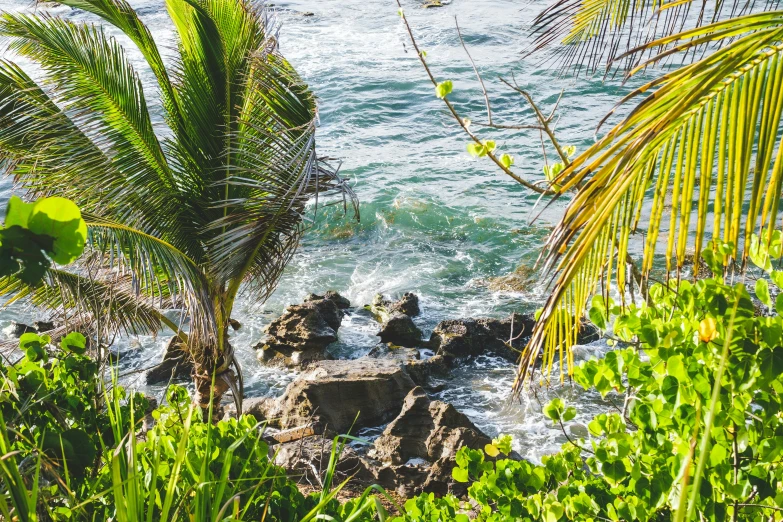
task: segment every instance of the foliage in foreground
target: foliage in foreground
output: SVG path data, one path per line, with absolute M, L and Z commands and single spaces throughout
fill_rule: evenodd
M 241 520 L 304 521 L 326 516 L 339 521 L 367 520 L 375 515 L 378 504 L 369 493 L 341 505 L 334 497 L 345 486 L 325 480 L 322 491 L 305 496 L 270 458 L 269 447 L 262 437 L 264 429 L 249 415 L 214 423 L 202 421 L 200 409 L 193 407 L 186 389 L 175 386 L 168 389 L 166 405 L 151 410 L 144 395 L 128 393 L 115 382 L 106 390 L 99 379 L 97 363 L 84 355 L 85 339 L 81 334 L 69 334 L 55 348 L 48 337 L 29 333 L 21 338 L 20 346 L 25 355 L 13 366 L 0 366 L 3 386 L 0 404 L 0 512 L 5 520 L 31 522 L 40 520 L 69 521 L 115 520 L 121 522 L 152 521 L 237 521 Z M 341 446 L 336 443 L 326 477 L 332 476 Z
M 532 520 L 669 520 L 673 519 L 779 521 L 783 512 L 783 299 L 779 299 L 775 316 L 756 315 L 751 297 L 743 285 L 729 286 L 718 279 L 706 279 L 693 284 L 683 281 L 677 290 L 659 285 L 650 288 L 651 303 L 623 311 L 616 307 L 615 336 L 631 344 L 575 368 L 574 380 L 586 389 L 593 388 L 616 403 L 616 410 L 596 416 L 587 424 L 588 439 L 568 440 L 560 453 L 544 458 L 542 465 L 510 460 L 487 461 L 481 451 L 461 449 L 454 476 L 459 480 L 476 479 L 468 491 L 476 509 L 454 497 L 438 499 L 426 494 L 406 502 L 405 520 L 467 520 L 467 514 L 475 509 L 479 521 Z M 544 413 L 567 434 L 578 410 L 557 398 L 545 407 Z

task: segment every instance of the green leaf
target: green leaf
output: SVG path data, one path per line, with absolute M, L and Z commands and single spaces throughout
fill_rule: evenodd
M 496 148 L 496 142 L 492 140 L 489 140 L 484 142 L 484 146 L 487 152 L 493 153 Z
M 508 154 L 503 154 L 499 159 L 500 162 L 504 167 L 509 168 L 514 164 L 514 157 Z
M 469 154 L 473 157 L 480 157 L 486 155 L 486 153 L 483 145 L 478 143 L 469 143 L 467 146 L 467 150 Z
M 607 462 L 602 464 L 601 469 L 602 473 L 609 483 L 615 485 L 622 481 L 627 475 L 625 464 L 620 460 L 614 460 L 616 461 Z
M 33 205 L 28 222 L 28 229 L 37 234 L 44 235 L 54 238 L 53 251 L 49 254 L 55 262 L 64 265 L 71 263 L 81 255 L 85 246 L 87 235 L 87 227 L 76 204 L 66 198 L 58 197 L 41 198 Z
M 469 481 L 469 477 L 468 470 L 464 468 L 459 467 L 455 467 L 452 471 L 452 477 L 458 482 L 465 483 Z
M 771 304 L 771 300 L 768 283 L 765 279 L 757 279 L 755 286 L 755 291 L 756 295 L 761 302 L 769 307 Z
M 444 99 L 452 92 L 453 86 L 453 82 L 450 80 L 446 80 L 446 81 L 438 83 L 435 89 L 436 95 L 439 99 Z
M 34 204 L 32 203 L 26 203 L 17 196 L 11 196 L 11 197 L 7 205 L 5 221 L 4 225 L 7 229 L 13 226 L 19 226 L 23 228 L 27 228 L 30 215 L 31 215 Z
M 19 347 L 25 354 L 28 360 L 35 362 L 47 359 L 47 353 L 44 347 L 48 344 L 49 340 L 48 336 L 41 336 L 31 332 L 29 332 L 22 335 L 19 340 Z
M 78 354 L 83 354 L 86 349 L 86 339 L 80 332 L 72 332 L 62 338 L 60 342 L 60 345 L 63 350 L 72 352 Z
M 500 453 L 499 449 L 493 444 L 489 443 L 491 444 L 486 444 L 484 448 L 485 453 L 490 457 L 497 457 Z
M 563 422 L 567 422 L 574 419 L 576 415 L 577 411 L 575 407 L 568 407 L 563 413 L 562 418 Z
M 543 409 L 543 414 L 555 423 L 561 420 L 562 414 L 565 409 L 565 405 L 561 398 L 555 398 L 545 405 Z

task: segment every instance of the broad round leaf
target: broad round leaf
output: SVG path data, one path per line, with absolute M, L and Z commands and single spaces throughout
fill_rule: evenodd
M 57 197 L 41 198 L 34 205 L 28 223 L 29 230 L 37 234 L 46 235 L 54 238 L 53 252 L 49 254 L 57 264 L 69 264 L 79 257 L 83 253 L 87 235 L 87 227 L 76 204 L 65 198 Z

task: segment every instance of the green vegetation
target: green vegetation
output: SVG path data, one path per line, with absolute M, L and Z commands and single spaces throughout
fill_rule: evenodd
M 530 520 L 553 522 L 560 520 L 684 520 L 742 520 L 757 521 L 778 520 L 783 507 L 783 298 L 775 316 L 757 315 L 750 293 L 741 284 L 732 287 L 719 278 L 650 287 L 650 303 L 623 308 L 613 304 L 605 313 L 616 314 L 614 333 L 624 348 L 609 352 L 601 359 L 587 361 L 574 369 L 574 380 L 586 389 L 593 389 L 610 398 L 618 409 L 600 414 L 587 423 L 587 439 L 569 435 L 575 417 L 580 407 L 555 399 L 544 407 L 544 414 L 562 429 L 567 440 L 560 453 L 544 458 L 540 466 L 524 461 L 487 459 L 484 452 L 463 448 L 458 455 L 454 477 L 461 481 L 475 480 L 468 491 L 477 508 L 454 497 L 419 496 L 406 502 L 404 521 L 466 520 L 469 513 L 472 519 L 491 521 Z M 500 444 L 485 449 L 488 456 L 511 449 Z
M 55 348 L 48 337 L 30 333 L 21 338 L 20 347 L 26 355 L 14 365 L 0 365 L 3 384 L 0 406 L 0 514 L 7 520 L 30 522 L 42 520 L 65 521 L 116 520 L 124 522 L 171 520 L 184 521 L 201 520 L 222 521 L 259 520 L 303 522 L 326 517 L 342 522 L 368 520 L 380 507 L 368 491 L 365 496 L 340 505 L 334 498 L 345 485 L 325 482 L 324 490 L 305 496 L 270 459 L 268 446 L 263 438 L 264 428 L 250 416 L 205 423 L 185 388 L 173 386 L 167 390 L 166 405 L 151 410 L 148 400 L 138 393 L 129 393 L 114 381 L 105 388 L 96 363 L 84 355 L 85 339 L 81 334 L 69 334 Z M 342 446 L 335 444 L 327 472 L 334 469 Z M 144 429 L 145 416 L 154 426 Z
M 71 199 L 81 210 L 89 233 L 90 255 L 81 260 L 78 271 L 48 270 L 41 285 L 30 286 L 31 268 L 16 274 L 1 272 L 0 292 L 11 299 L 29 298 L 35 305 L 68 312 L 76 329 L 99 327 L 98 337 L 113 335 L 117 330 L 129 333 L 158 332 L 164 325 L 172 329 L 195 364 L 196 401 L 205 412 L 232 388 L 236 402 L 241 401 L 241 377 L 228 338 L 229 321 L 240 286 L 262 301 L 272 292 L 303 231 L 302 217 L 307 200 L 319 191 L 350 191 L 314 154 L 316 107 L 311 93 L 276 49 L 275 27 L 267 27 L 261 8 L 246 0 L 166 1 L 177 39 L 177 52 L 167 68 L 149 31 L 125 0 L 64 0 L 63 4 L 90 12 L 100 21 L 124 33 L 137 46 L 158 84 L 165 122 L 154 121 L 137 72 L 128 61 L 123 47 L 100 26 L 44 15 L 0 14 L 0 36 L 41 75 L 37 82 L 17 64 L 0 59 L 0 163 L 34 197 L 56 195 Z M 51 260 L 59 264 L 71 260 L 71 252 L 56 235 Z M 172 322 L 163 311 L 185 305 L 185 325 Z M 30 231 L 50 225 L 37 223 L 34 208 Z M 166 132 L 154 132 L 154 126 L 166 123 Z M 20 231 L 9 226 L 4 236 Z

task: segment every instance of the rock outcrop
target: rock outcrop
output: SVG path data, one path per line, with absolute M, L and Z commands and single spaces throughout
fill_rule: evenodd
M 380 294 L 376 294 L 371 305 L 367 305 L 365 308 L 372 312 L 379 322 L 386 322 L 393 314 L 398 313 L 413 317 L 420 315 L 420 309 L 418 296 L 407 291 L 398 301 L 391 301 Z
M 164 356 L 163 361 L 156 366 L 147 371 L 146 378 L 146 382 L 150 385 L 164 383 L 170 380 L 181 380 L 190 378 L 193 368 L 193 364 L 185 347 L 178 337 L 174 336 L 168 342 Z M 119 360 L 119 353 L 117 357 Z
M 315 433 L 355 434 L 361 428 L 382 425 L 394 419 L 401 410 L 404 398 L 416 386 L 398 361 L 368 358 L 349 361 L 322 361 L 315 364 L 290 383 L 283 395 L 275 399 L 246 400 L 245 410 L 260 420 L 268 420 L 273 426 L 285 429 L 311 424 L 314 428 Z
M 390 343 L 394 345 L 406 347 L 415 347 L 422 344 L 422 332 L 413 321 L 410 316 L 397 312 L 395 312 L 383 323 L 380 330 L 376 335 L 379 336 L 382 343 Z
M 335 292 L 329 292 L 322 297 L 311 293 L 302 304 L 289 306 L 281 316 L 273 321 L 265 328 L 266 338 L 256 346 L 259 360 L 273 365 L 286 366 L 300 366 L 311 362 L 327 359 L 326 347 L 337 340 L 337 333 L 343 317 L 342 308 L 350 307 L 350 302 Z
M 502 357 L 512 362 L 516 362 L 521 348 L 526 344 L 535 325 L 535 317 L 531 314 L 514 314 L 506 319 L 474 318 L 441 321 L 433 331 L 427 346 L 440 353 L 449 354 L 458 358 L 471 357 L 489 353 Z M 589 323 L 583 323 L 578 338 L 578 344 L 586 344 L 600 338 L 597 328 Z
M 369 458 L 381 464 L 374 472 L 379 483 L 384 487 L 397 489 L 401 495 L 423 492 L 464 494 L 467 486 L 453 480 L 451 472 L 455 465 L 456 452 L 464 446 L 479 450 L 492 441 L 465 416 L 450 404 L 439 401 L 431 401 L 423 390 L 417 386 L 406 396 L 400 415 L 387 426 L 368 454 Z

